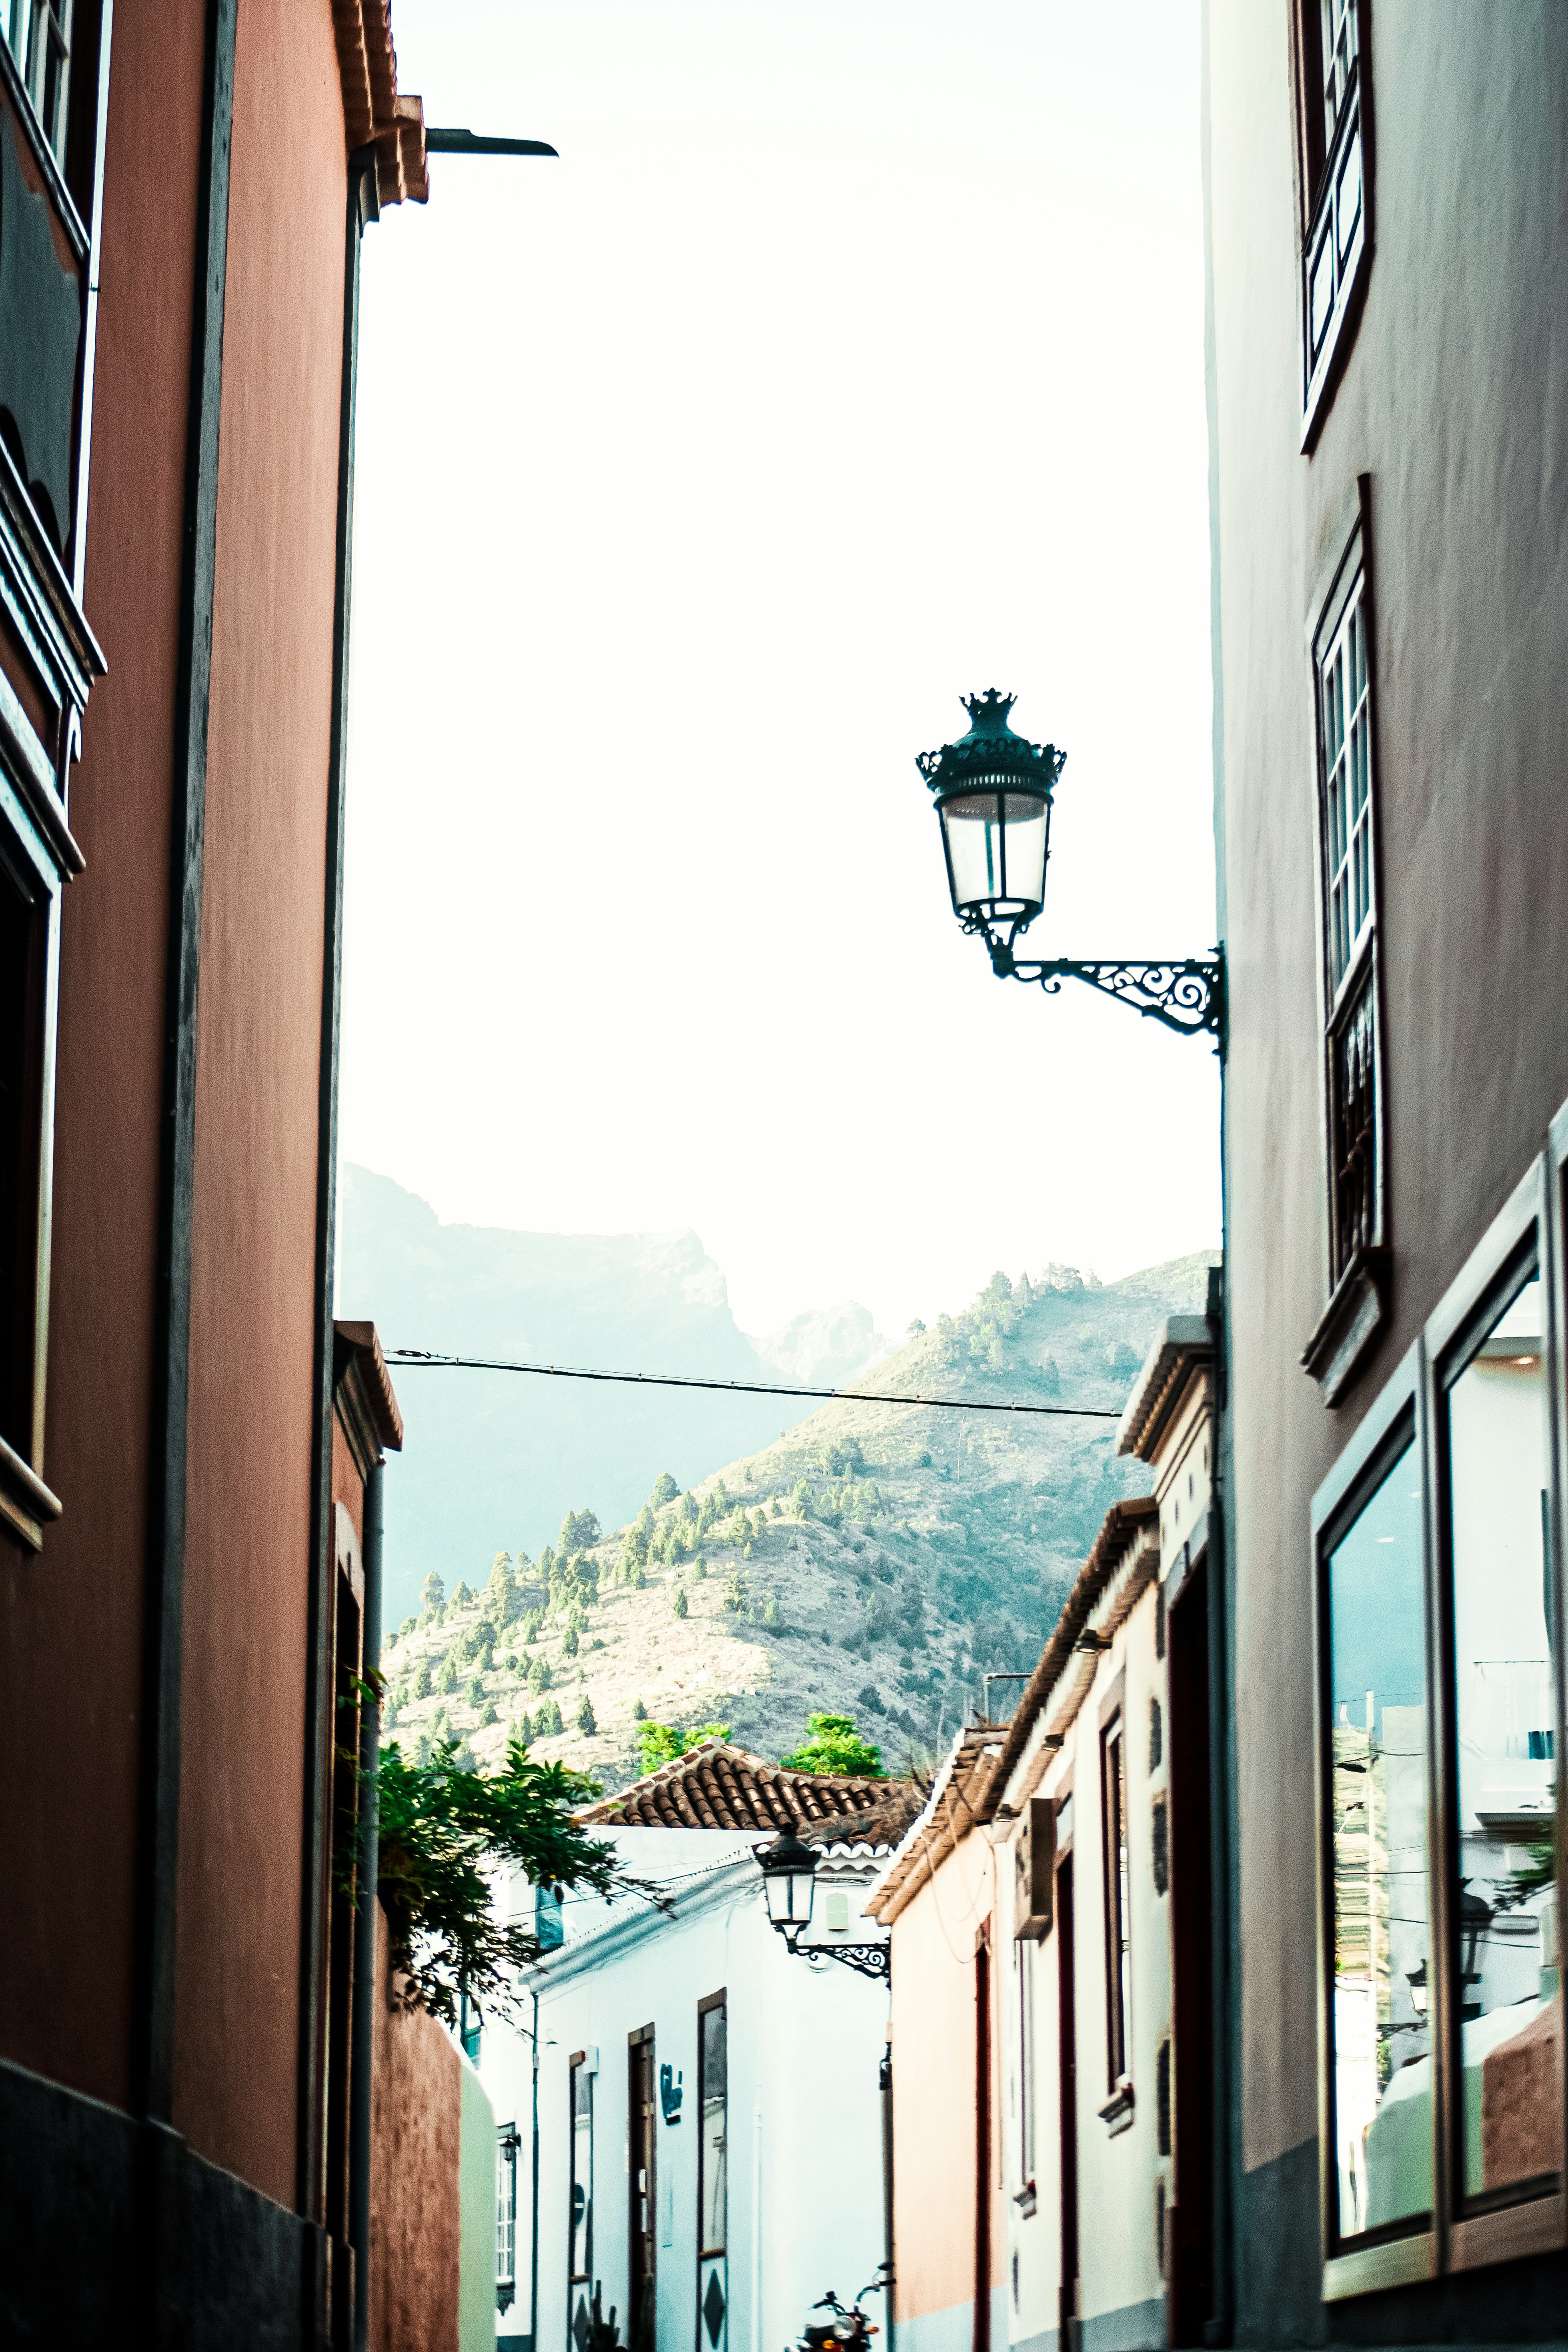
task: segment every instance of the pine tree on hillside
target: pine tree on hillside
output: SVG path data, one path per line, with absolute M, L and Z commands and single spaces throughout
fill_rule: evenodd
M 688 1601 L 684 1588 L 677 1587 L 672 1603 L 673 1612 L 677 1618 L 684 1620 L 688 1614 Z
M 426 1614 L 431 1618 L 438 1617 L 445 1605 L 445 1587 L 442 1578 L 433 1570 L 426 1578 L 421 1588 L 421 1599 Z
M 596 1732 L 597 1727 L 590 1696 L 584 1692 L 577 1709 L 575 1718 L 577 1728 L 584 1734 L 591 1736 Z
M 667 1471 L 660 1473 L 653 1486 L 648 1499 L 652 1507 L 657 1509 L 678 1496 L 680 1490 L 670 1474 Z

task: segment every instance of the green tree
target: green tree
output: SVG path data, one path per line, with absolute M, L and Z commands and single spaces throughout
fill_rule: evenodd
M 547 1698 L 535 1719 L 536 1735 L 542 1737 L 560 1735 L 563 1728 L 562 1715 L 558 1702 L 553 1698 Z
M 633 1711 L 633 1720 L 640 1722 L 647 1720 L 647 1710 L 644 1703 L 639 1696 L 635 1702 Z
M 678 1496 L 680 1491 L 676 1482 L 668 1471 L 660 1473 L 656 1480 L 648 1499 L 650 1506 L 656 1510 Z
M 563 1656 L 574 1657 L 579 1654 L 579 1635 L 576 1627 L 569 1622 L 562 1639 L 562 1649 Z
M 527 1676 L 528 1686 L 536 1694 L 550 1688 L 552 1675 L 549 1662 L 542 1655 L 537 1655 L 530 1662 Z
M 452 1657 L 449 1652 L 444 1658 L 438 1674 L 436 1678 L 436 1689 L 443 1695 L 447 1695 L 455 1691 L 458 1685 L 457 1670 Z
M 413 1689 L 414 1699 L 423 1699 L 432 1695 L 432 1679 L 429 1655 L 426 1654 L 420 1659 L 416 1674 Z
M 818 1774 L 877 1778 L 883 1777 L 879 1748 L 860 1738 L 851 1717 L 816 1712 L 808 1717 L 807 1735 L 794 1753 L 780 1759 L 783 1767 Z
M 776 1596 L 770 1594 L 763 1606 L 762 1620 L 763 1625 L 771 1629 L 776 1629 L 780 1622 L 780 1614 Z
M 558 1539 L 561 1554 L 565 1555 L 584 1551 L 595 1546 L 602 1540 L 600 1524 L 595 1514 L 591 1509 L 580 1511 L 568 1510 L 563 1521 Z
M 637 1733 L 642 1772 L 648 1773 L 675 1759 L 709 1738 L 728 1739 L 730 1726 L 712 1723 L 694 1727 L 689 1730 L 645 1718 Z
M 479 1676 L 476 1675 L 469 1682 L 465 1695 L 468 1703 L 471 1707 L 481 1708 L 485 1702 L 485 1686 Z
M 700 1552 L 693 1565 L 693 1577 L 696 1581 L 705 1580 L 708 1573 L 704 1557 Z
M 683 1587 L 677 1586 L 671 1606 L 676 1618 L 684 1620 L 688 1614 L 689 1605 L 686 1592 Z
M 742 1613 L 746 1607 L 746 1594 L 743 1582 L 738 1570 L 732 1570 L 727 1581 L 724 1595 L 724 1607 L 732 1613 Z
M 466 1608 L 471 1605 L 475 1597 L 465 1581 L 460 1580 L 452 1596 L 451 1606 L 455 1609 Z
M 487 1704 L 482 1717 L 483 1724 L 487 1727 L 499 1722 L 500 1718 L 495 1702 L 492 1698 Z
M 726 1540 L 738 1547 L 750 1538 L 751 1528 L 746 1513 L 742 1507 L 737 1506 L 726 1531 Z
M 445 1603 L 445 1587 L 442 1578 L 433 1570 L 426 1576 L 421 1588 L 421 1598 L 426 1612 L 433 1617 L 440 1614 Z
M 536 1762 L 514 1737 L 500 1771 L 490 1777 L 461 1765 L 457 1743 L 444 1742 L 425 1763 L 406 1761 L 395 1742 L 384 1751 L 375 1779 L 380 1822 L 377 1892 L 387 1914 L 391 1961 L 401 1976 L 404 2005 L 425 2009 L 455 2031 L 463 1993 L 499 2018 L 520 2016 L 513 1975 L 538 1957 L 540 1947 L 531 1927 L 494 1918 L 489 1872 L 499 1860 L 510 1864 L 534 1883 L 609 1895 L 629 1883 L 616 1850 L 577 1825 L 574 1811 L 601 1792 L 598 1783 L 562 1765 Z M 353 1852 L 339 1855 L 339 1870 L 352 1889 Z
M 585 1691 L 576 1710 L 575 1720 L 578 1730 L 587 1735 L 594 1735 L 597 1728 L 595 1717 L 589 1695 Z

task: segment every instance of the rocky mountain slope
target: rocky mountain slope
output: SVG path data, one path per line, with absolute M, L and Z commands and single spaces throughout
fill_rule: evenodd
M 734 1322 L 722 1274 L 692 1234 L 563 1236 L 441 1223 L 426 1203 L 388 1179 L 350 1164 L 342 1172 L 336 1313 L 375 1321 L 385 1347 L 613 1368 L 839 1386 L 886 1349 L 864 1307 L 847 1305 L 799 1317 L 768 1339 L 750 1339 Z M 393 1364 L 408 1444 L 387 1475 L 386 1579 L 392 1622 L 414 1607 L 422 1578 L 434 1566 L 448 1581 L 485 1571 L 497 1545 L 540 1550 L 574 1502 L 590 1494 L 607 1526 L 629 1517 L 663 1465 L 686 1485 L 710 1467 L 763 1442 L 810 1408 L 768 1398 L 582 1383 L 499 1373 L 423 1370 Z
M 983 1673 L 1030 1667 L 1110 1502 L 1146 1487 L 1146 1473 L 1113 1454 L 1114 1421 L 971 1412 L 850 1398 L 832 1404 L 683 1491 L 662 1477 L 639 1516 L 609 1533 L 585 1506 L 536 1560 L 499 1555 L 479 1592 L 462 1583 L 405 1621 L 384 1657 L 393 1709 L 389 1734 L 411 1747 L 455 1736 L 482 1760 L 499 1755 L 510 1730 L 526 1728 L 538 1752 L 584 1766 L 614 1789 L 637 1773 L 638 1721 L 727 1724 L 740 1744 L 775 1757 L 794 1745 L 813 1708 L 852 1713 L 891 1768 L 936 1747 L 980 1701 Z M 1100 1287 L 1059 1265 L 1014 1284 L 999 1275 L 966 1313 L 916 1333 L 864 1383 L 879 1391 L 1120 1410 L 1162 1318 L 1202 1308 L 1212 1253 L 1201 1253 Z

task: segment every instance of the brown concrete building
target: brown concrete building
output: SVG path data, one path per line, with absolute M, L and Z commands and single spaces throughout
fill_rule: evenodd
M 335 1349 L 330 1310 L 357 251 L 380 206 L 426 193 L 419 101 L 400 97 L 384 0 L 19 0 L 0 39 L 0 1771 L 5 1788 L 6 1931 L 0 1942 L 0 2332 L 9 2343 L 315 2344 L 349 2322 L 347 1916 L 332 1893 L 334 1703 L 359 1656 L 358 1496 L 369 1462 L 335 1454 L 333 1400 L 353 1390 L 360 1455 L 395 1439 L 395 1407 L 363 1333 Z
M 1568 642 L 1568 410 L 1562 386 L 1568 268 L 1568 13 L 1551 0 L 1205 0 L 1204 69 L 1217 842 L 1230 1020 L 1226 1071 L 1226 1383 L 1216 1508 L 1225 1524 L 1219 1638 L 1228 1727 L 1216 1884 L 1222 1908 L 1221 2160 L 1213 2342 L 1516 2341 L 1561 2335 L 1568 2274 L 1556 1905 L 1563 1558 L 1563 1160 L 1568 1152 L 1568 921 L 1563 648 Z

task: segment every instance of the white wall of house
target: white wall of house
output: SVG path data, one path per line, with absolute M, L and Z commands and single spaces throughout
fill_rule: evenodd
M 530 1979 L 539 1994 L 539 2343 L 550 2352 L 574 2352 L 568 2271 L 569 2063 L 575 2051 L 596 2053 L 593 2122 L 593 2271 L 625 2345 L 630 2333 L 629 2036 L 653 2026 L 656 2077 L 667 2063 L 683 2079 L 679 2121 L 657 2123 L 657 2352 L 779 2352 L 795 2340 L 813 2302 L 831 2286 L 847 2302 L 884 2257 L 879 2064 L 886 2042 L 887 1986 L 840 1964 L 792 1957 L 767 1921 L 752 1833 L 618 1827 L 606 1832 L 636 1874 L 662 1883 L 677 1904 L 670 1918 L 631 1898 L 566 1900 L 564 1945 Z M 728 2318 L 715 2344 L 700 2322 L 698 2263 L 698 2002 L 721 1990 L 728 1996 Z M 499 2337 L 521 2342 L 529 2333 L 531 2053 L 525 2032 L 487 2024 L 479 2065 L 500 2125 L 515 2121 L 519 2133 L 516 2305 L 497 2321 Z M 819 1864 L 812 1942 L 879 1941 L 881 1932 L 860 1910 L 879 1860 L 865 1849 L 826 1854 Z M 533 1890 L 519 1881 L 509 1898 L 518 1912 L 531 1912 Z

